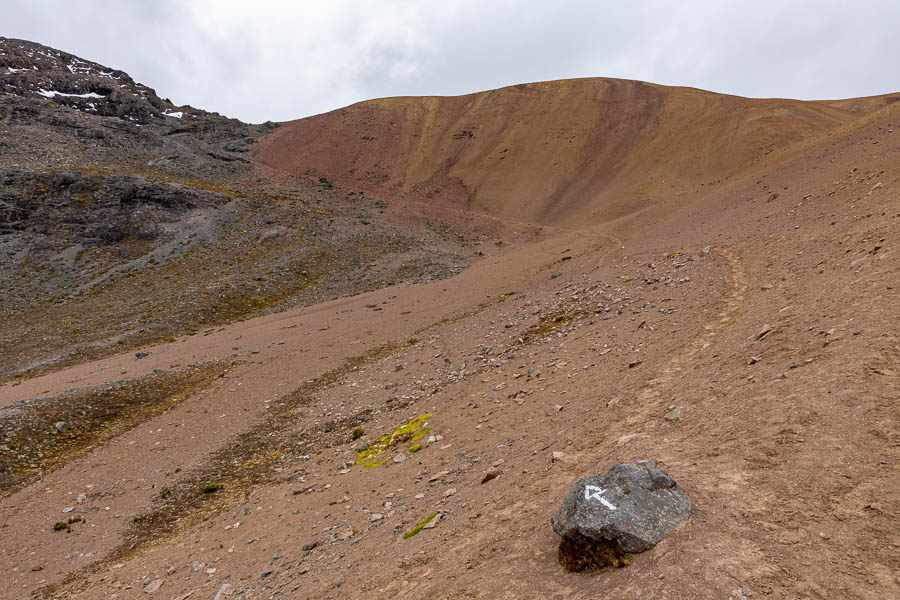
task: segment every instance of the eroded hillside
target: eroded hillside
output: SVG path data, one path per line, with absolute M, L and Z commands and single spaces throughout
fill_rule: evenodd
M 475 210 L 532 223 L 564 225 L 607 222 L 655 204 L 667 204 L 701 192 L 753 167 L 759 169 L 768 155 L 834 129 L 896 100 L 894 96 L 835 102 L 804 102 L 788 100 L 754 100 L 691 89 L 612 79 L 582 79 L 527 84 L 458 97 L 392 98 L 363 102 L 334 112 L 289 123 L 263 138 L 256 160 L 283 171 L 325 176 L 342 183 L 402 197 L 433 206 Z

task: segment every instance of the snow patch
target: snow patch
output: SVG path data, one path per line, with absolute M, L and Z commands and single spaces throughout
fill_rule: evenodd
M 174 111 L 172 112 L 164 112 L 163 114 L 166 116 L 177 118 L 182 118 L 184 113 L 182 112 L 184 111 Z
M 41 89 L 36 93 L 47 98 L 52 98 L 56 96 L 70 97 L 85 98 L 90 98 L 103 99 L 104 96 L 93 92 L 82 94 L 63 93 L 61 92 L 50 90 L 50 91 Z

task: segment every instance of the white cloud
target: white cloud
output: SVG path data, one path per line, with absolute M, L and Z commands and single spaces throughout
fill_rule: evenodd
M 857 96 L 900 91 L 900 75 L 891 60 L 900 54 L 900 38 L 893 29 L 900 20 L 900 4 L 860 0 L 851 7 L 835 1 L 759 2 L 706 1 L 673 3 L 654 0 L 633 3 L 601 1 L 552 2 L 447 0 L 437 3 L 390 0 L 372 1 L 162 0 L 157 2 L 96 0 L 70 2 L 0 0 L 0 14 L 4 14 L 5 35 L 38 41 L 123 70 L 156 89 L 161 96 L 250 121 L 284 120 L 321 112 L 367 98 L 392 95 L 458 94 L 529 81 L 590 76 L 611 76 L 690 86 L 743 95 L 812 98 Z

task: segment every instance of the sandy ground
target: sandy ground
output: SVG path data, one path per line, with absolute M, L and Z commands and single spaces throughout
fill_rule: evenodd
M 537 241 L 508 249 L 485 243 L 485 256 L 455 278 L 423 285 L 394 287 L 236 324 L 152 348 L 141 361 L 129 353 L 0 388 L 0 404 L 233 355 L 242 362 L 203 391 L 0 501 L 0 571 L 8 576 L 0 597 L 186 598 L 887 598 L 900 596 L 900 502 L 896 497 L 900 443 L 900 271 L 896 237 L 900 227 L 900 117 L 888 109 L 867 123 L 818 138 L 775 164 L 758 165 L 708 190 L 659 201 L 597 226 L 543 228 Z M 638 459 L 652 459 L 676 479 L 695 506 L 691 519 L 625 569 L 571 574 L 558 565 L 550 517 L 576 478 Z M 157 503 L 161 492 L 202 467 L 219 447 L 234 443 L 303 383 L 352 363 L 308 402 L 281 413 L 271 435 L 297 436 L 298 449 L 279 458 L 275 483 L 223 490 L 217 509 L 123 553 L 131 523 Z M 386 464 L 370 469 L 352 465 L 361 447 L 425 413 L 433 440 L 414 453 L 404 444 L 387 451 Z M 403 534 L 436 510 L 441 515 L 435 526 L 405 540 Z M 54 523 L 74 514 L 85 518 L 68 533 L 51 531 Z M 343 423 L 359 414 L 363 436 L 355 440 Z M 397 343 L 390 352 L 353 361 L 388 341 Z M 482 484 L 488 470 L 499 475 Z

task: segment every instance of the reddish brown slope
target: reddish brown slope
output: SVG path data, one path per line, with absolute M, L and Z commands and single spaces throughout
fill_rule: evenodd
M 540 223 L 606 221 L 735 174 L 760 157 L 852 121 L 887 102 L 884 97 L 834 102 L 805 102 L 790 100 L 756 100 L 684 88 L 613 79 L 582 79 L 527 84 L 457 97 L 390 98 L 366 102 L 285 125 L 262 140 L 257 161 L 284 171 L 325 177 L 350 185 L 437 205 L 470 205 L 497 215 Z

